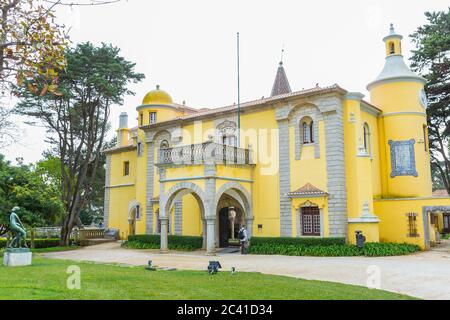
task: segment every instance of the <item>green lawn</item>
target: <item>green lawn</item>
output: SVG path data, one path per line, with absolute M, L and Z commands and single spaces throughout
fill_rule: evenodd
M 141 267 L 125 267 L 121 266 L 46 259 L 34 254 L 32 266 L 27 267 L 7 268 L 0 265 L 0 299 L 92 299 L 96 300 L 111 299 L 216 299 L 224 300 L 241 299 L 247 300 L 256 299 L 411 299 L 409 297 L 387 292 L 359 287 L 327 282 L 311 281 L 280 276 L 265 275 L 256 273 L 239 273 L 232 275 L 225 270 L 214 276 L 208 275 L 206 271 L 148 271 Z M 81 268 L 81 290 L 70 290 L 66 288 L 67 274 L 67 266 L 76 265 Z

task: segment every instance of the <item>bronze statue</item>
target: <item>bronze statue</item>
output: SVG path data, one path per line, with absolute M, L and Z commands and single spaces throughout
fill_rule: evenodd
M 26 240 L 26 236 L 27 234 L 25 228 L 16 212 L 20 211 L 20 207 L 14 207 L 12 210 L 10 217 L 10 227 L 13 237 L 11 241 L 8 246 L 8 248 L 22 248 L 22 241 L 24 246 L 26 249 L 27 247 Z

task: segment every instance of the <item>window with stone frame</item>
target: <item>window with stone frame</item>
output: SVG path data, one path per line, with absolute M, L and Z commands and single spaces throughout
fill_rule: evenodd
M 125 161 L 123 164 L 123 176 L 128 176 L 130 173 L 130 165 L 129 161 Z
M 321 236 L 321 223 L 320 212 L 319 208 L 314 206 L 308 207 L 302 207 L 300 212 L 301 216 L 301 235 L 306 236 Z
M 235 122 L 229 120 L 225 120 L 217 126 L 217 129 L 219 133 L 221 141 L 219 142 L 223 144 L 236 147 L 237 145 L 237 126 Z
M 370 129 L 369 125 L 366 123 L 364 123 L 363 127 L 363 131 L 364 149 L 366 154 L 369 155 L 371 154 L 371 146 L 370 135 L 371 137 Z
M 314 143 L 314 124 L 313 120 L 309 117 L 304 117 L 301 121 L 300 125 L 301 131 L 302 142 L 303 144 L 307 144 Z
M 151 124 L 155 124 L 157 121 L 157 113 L 155 112 L 150 112 L 149 117 L 149 123 Z
M 417 225 L 417 220 L 418 214 L 416 213 L 408 213 L 406 214 L 407 218 L 407 226 L 408 232 L 407 236 L 410 237 L 419 237 Z

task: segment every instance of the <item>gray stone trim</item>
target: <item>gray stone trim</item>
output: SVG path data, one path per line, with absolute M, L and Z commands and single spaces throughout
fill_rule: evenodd
M 213 206 L 216 204 L 215 195 L 216 185 L 216 181 L 215 176 L 217 172 L 216 165 L 212 164 L 205 164 L 204 169 L 204 175 L 211 178 L 205 179 L 205 196 L 204 200 L 205 212 L 205 218 L 212 218 L 212 217 L 216 218 L 216 208 Z
M 152 198 L 153 200 L 154 194 L 154 144 L 154 142 L 147 143 L 147 162 L 146 175 L 147 173 L 146 182 L 146 234 L 154 234 L 153 225 L 153 215 L 154 217 Z
M 426 113 L 422 112 L 392 112 L 390 113 L 386 113 L 381 115 L 382 117 L 399 116 L 409 115 L 416 116 L 426 117 L 427 115 Z
M 172 202 L 178 197 L 182 198 L 181 194 L 185 191 L 186 194 L 192 193 L 196 198 L 199 203 L 200 208 L 203 219 L 205 212 L 205 199 L 206 195 L 199 186 L 191 182 L 181 182 L 171 187 L 164 195 L 161 191 L 160 196 L 160 203 L 159 201 L 160 209 L 160 217 L 164 215 L 169 210 L 172 205 Z
M 246 182 L 251 183 L 255 181 L 253 180 L 236 178 L 221 176 L 195 176 L 193 177 L 184 177 L 167 179 L 159 180 L 162 182 L 169 182 L 182 181 L 201 180 L 206 179 L 213 178 L 221 180 L 235 181 L 238 182 Z
M 106 228 L 110 227 L 109 226 L 109 217 L 110 209 L 109 211 L 110 205 L 110 189 L 106 187 L 105 187 L 104 201 L 103 214 L 104 212 L 103 223 Z M 111 175 L 111 155 L 107 153 L 106 157 L 105 170 L 105 186 L 109 186 L 110 185 Z
M 106 186 L 103 188 L 108 189 L 112 189 L 117 188 L 128 187 L 136 185 L 133 183 L 129 183 L 127 184 L 111 185 Z
M 241 206 L 243 202 L 244 206 L 243 207 L 245 211 L 244 213 L 245 219 L 253 219 L 253 206 L 251 194 L 246 190 L 243 186 L 236 182 L 228 182 L 221 186 L 215 195 L 215 202 L 214 207 L 218 209 L 219 201 L 223 194 L 230 190 L 234 190 L 233 198 L 241 204 Z
M 327 186 L 329 195 L 328 200 L 329 231 L 331 237 L 347 237 L 347 224 L 348 220 L 347 209 L 347 198 L 346 185 L 345 166 L 344 143 L 343 111 L 342 104 L 337 98 L 329 101 L 323 101 L 328 107 L 332 111 L 324 114 L 326 137 Z
M 279 137 L 279 184 L 280 188 L 279 192 L 280 198 L 280 236 L 292 236 L 292 222 L 291 201 L 292 200 L 285 195 L 291 191 L 290 178 L 290 156 L 289 129 L 288 120 L 278 121 Z
M 374 116 L 378 117 L 381 115 L 382 111 L 368 104 L 363 101 L 361 101 L 360 108 L 361 111 L 365 112 Z
M 182 212 L 183 208 L 182 204 L 182 200 L 181 199 L 177 201 L 176 201 L 174 205 L 174 218 L 173 216 L 174 234 L 177 235 L 182 235 Z

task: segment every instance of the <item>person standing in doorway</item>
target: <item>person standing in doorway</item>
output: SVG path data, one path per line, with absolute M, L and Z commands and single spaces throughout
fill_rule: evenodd
M 243 225 L 239 231 L 238 235 L 240 243 L 241 250 L 241 254 L 247 254 L 249 240 L 248 238 L 248 234 L 246 229 Z

